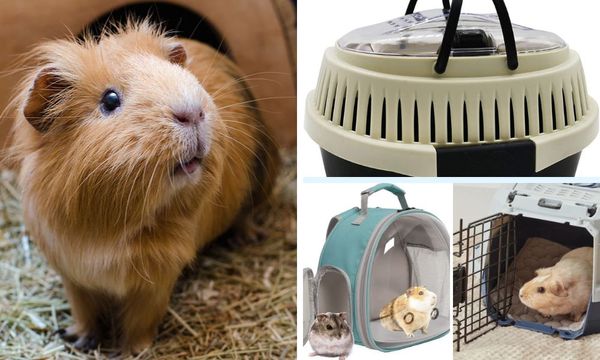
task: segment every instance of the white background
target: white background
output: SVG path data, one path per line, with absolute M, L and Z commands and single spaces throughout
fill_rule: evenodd
M 298 159 L 300 176 L 325 176 L 319 148 L 304 131 L 304 112 L 306 95 L 315 87 L 325 49 L 334 45 L 338 39 L 348 32 L 357 28 L 385 21 L 403 15 L 409 0 L 300 0 L 298 6 Z M 585 69 L 589 94 L 597 100 L 600 95 L 600 27 L 597 1 L 523 0 L 505 0 L 509 12 L 513 23 L 556 33 L 566 41 L 569 46 L 580 54 Z M 597 138 L 595 143 L 585 149 L 580 162 L 577 175 L 588 177 L 597 176 L 600 172 L 597 159 L 600 155 L 600 142 Z M 487 13 L 494 13 L 495 9 L 491 0 L 464 0 L 462 12 Z M 442 0 L 419 0 L 416 11 L 442 7 Z
M 298 195 L 298 298 L 298 319 L 299 359 L 309 359 L 308 355 L 311 350 L 309 343 L 302 345 L 303 332 L 302 325 L 302 269 L 309 266 L 315 273 L 330 219 L 340 213 L 353 207 L 360 207 L 360 192 L 378 183 L 370 182 L 350 183 L 340 180 L 336 182 L 324 183 L 306 183 L 301 184 Z M 445 225 L 450 234 L 452 227 L 452 184 L 407 184 L 394 181 L 390 181 L 406 191 L 406 197 L 409 206 L 426 210 L 437 216 Z M 389 353 L 384 353 L 361 346 L 355 345 L 350 359 L 394 359 L 398 358 L 413 359 L 436 359 L 443 360 L 452 358 L 452 334 L 443 337 L 420 345 Z M 369 198 L 369 207 L 399 208 L 398 199 L 387 191 L 380 191 Z
M 509 189 L 514 187 L 515 183 L 503 184 L 455 184 L 453 192 L 453 229 L 458 230 L 461 218 L 465 226 L 472 222 L 476 221 L 493 214 L 492 209 L 492 203 L 497 192 L 501 189 Z

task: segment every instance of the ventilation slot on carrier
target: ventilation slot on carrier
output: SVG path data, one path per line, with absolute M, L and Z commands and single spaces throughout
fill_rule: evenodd
M 525 136 L 530 136 L 529 110 L 528 105 L 528 99 L 525 95 L 524 100 L 524 109 L 525 129 Z
M 344 125 L 344 119 L 346 108 L 346 98 L 348 94 L 347 93 L 348 90 L 346 86 L 344 89 L 344 94 L 342 99 L 342 103 L 340 111 L 340 118 L 339 125 L 343 127 Z
M 419 118 L 417 102 L 416 100 L 414 103 L 414 111 L 413 109 L 414 115 L 414 136 L 413 141 L 415 142 L 419 142 Z
M 387 117 L 386 104 L 386 100 L 384 97 L 382 105 L 382 114 L 381 133 L 381 139 L 386 139 L 387 137 Z
M 468 118 L 466 102 L 463 102 L 463 141 L 464 143 L 468 143 L 469 142 L 468 133 Z
M 371 110 L 372 104 L 372 98 L 373 97 L 369 96 L 367 108 L 366 119 L 366 128 L 365 132 L 367 136 L 370 136 L 371 134 L 371 120 L 372 114 L 371 115 L 372 108 Z
M 496 99 L 494 102 L 495 109 L 494 107 L 494 129 L 495 133 L 494 134 L 494 138 L 495 140 L 499 140 L 500 138 L 500 127 L 499 114 L 498 103 Z
M 479 139 L 480 141 L 484 141 L 485 137 L 484 136 L 485 131 L 484 133 L 485 128 L 484 127 L 484 123 L 483 106 L 481 100 L 479 103 Z
M 351 129 L 356 132 L 357 125 L 357 121 L 358 103 L 359 95 L 358 90 L 355 96 L 353 109 L 352 118 L 352 125 Z
M 333 121 L 333 115 L 335 110 L 336 102 L 337 87 L 334 82 L 333 84 L 332 82 L 333 92 L 331 98 L 331 105 L 327 115 L 325 115 L 325 118 L 331 121 Z
M 509 135 L 511 139 L 514 138 L 515 138 L 515 116 L 514 111 L 512 97 L 510 100 L 510 124 L 510 128 L 509 126 L 510 133 Z
M 447 104 L 447 120 L 446 118 L 447 124 L 447 141 L 448 143 L 452 143 L 453 142 L 452 133 L 452 124 L 451 109 L 449 101 Z
M 398 100 L 397 120 L 397 137 L 398 141 L 402 141 L 403 132 L 402 131 L 402 105 L 400 97 Z
M 435 121 L 434 104 L 435 103 L 431 102 L 430 113 L 430 141 L 431 143 L 435 143 L 436 141 L 436 134 Z

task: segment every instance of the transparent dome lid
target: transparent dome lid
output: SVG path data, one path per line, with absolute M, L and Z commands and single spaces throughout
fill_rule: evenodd
M 371 54 L 422 57 L 436 57 L 438 53 L 445 32 L 447 12 L 440 9 L 425 11 L 408 15 L 385 22 L 357 29 L 347 34 L 338 41 L 338 45 L 341 49 Z M 499 18 L 494 14 L 476 14 L 462 13 L 452 47 L 452 56 L 478 56 L 506 54 L 506 50 Z M 513 24 L 513 28 L 517 52 L 521 54 L 549 51 L 567 47 L 565 41 L 553 33 L 533 29 Z

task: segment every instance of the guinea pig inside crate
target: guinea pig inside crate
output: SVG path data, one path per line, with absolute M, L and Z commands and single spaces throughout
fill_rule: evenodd
M 566 314 L 545 315 L 521 302 L 519 291 L 524 284 L 536 277 L 536 269 L 552 267 L 567 253 L 574 249 L 592 246 L 595 264 L 599 247 L 594 245 L 599 239 L 600 221 L 597 206 L 600 201 L 600 189 L 598 184 L 517 184 L 511 189 L 500 190 L 492 203 L 492 214 L 464 227 L 461 220 L 460 229 L 454 235 L 454 342 L 457 349 L 494 329 L 497 325 L 514 326 L 547 334 L 556 334 L 564 339 L 574 339 L 584 335 L 600 332 L 600 287 L 598 273 L 586 274 L 593 277 L 590 299 L 575 299 L 587 305 L 587 312 L 578 320 Z M 554 297 L 551 301 L 569 301 L 568 288 L 578 281 L 570 278 L 566 293 L 559 297 Z M 543 294 L 546 289 L 537 290 Z
M 449 290 L 449 236 L 442 222 L 435 216 L 425 211 L 408 207 L 402 190 L 391 184 L 380 184 L 361 193 L 361 208 L 355 207 L 340 214 L 331 219 L 316 275 L 308 268 L 304 270 L 304 343 L 308 341 L 309 332 L 316 314 L 347 312 L 349 325 L 353 329 L 354 343 L 381 351 L 393 351 L 435 339 L 449 332 L 450 311 Z M 386 190 L 397 196 L 401 205 L 400 209 L 367 208 L 368 196 L 380 190 Z

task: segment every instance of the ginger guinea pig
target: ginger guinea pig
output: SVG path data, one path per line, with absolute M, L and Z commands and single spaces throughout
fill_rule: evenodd
M 546 317 L 569 314 L 573 321 L 579 321 L 586 311 L 591 294 L 593 261 L 593 247 L 582 247 L 566 253 L 553 267 L 536 269 L 536 277 L 524 284 L 519 291 L 520 301 L 526 306 L 539 312 Z
M 408 337 L 414 337 L 414 332 L 419 330 L 426 335 L 432 315 L 432 313 L 437 303 L 437 295 L 423 287 L 411 287 L 404 294 L 396 298 L 382 308 L 379 316 L 382 326 L 391 331 L 396 331 L 403 330 Z
M 87 349 L 97 346 L 106 334 L 102 324 L 112 324 L 123 351 L 140 352 L 151 344 L 166 310 L 174 284 L 183 268 L 191 262 L 200 248 L 233 226 L 243 226 L 249 213 L 269 196 L 278 168 L 278 152 L 267 129 L 251 105 L 252 100 L 235 65 L 213 49 L 198 42 L 169 37 L 147 22 L 130 22 L 97 38 L 89 36 L 82 40 L 58 40 L 40 44 L 30 55 L 37 65 L 25 79 L 13 105 L 15 109 L 14 142 L 11 149 L 12 160 L 20 169 L 19 177 L 26 226 L 50 264 L 61 275 L 75 323 L 61 333 L 64 339 L 75 341 L 76 348 Z

